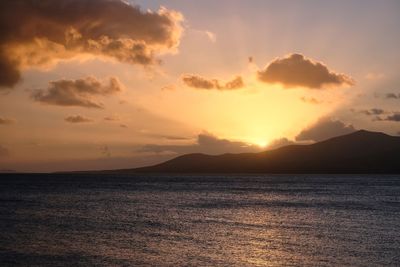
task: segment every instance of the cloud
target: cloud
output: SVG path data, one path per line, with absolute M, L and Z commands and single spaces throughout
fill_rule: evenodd
M 387 99 L 400 99 L 400 94 L 391 93 L 387 93 L 386 96 Z
M 320 104 L 324 102 L 320 101 L 313 97 L 308 98 L 303 96 L 304 97 L 299 98 L 302 99 L 300 100 L 306 103 L 315 104 Z
M 187 86 L 198 89 L 203 89 L 210 90 L 214 89 L 219 90 L 232 90 L 239 89 L 244 87 L 244 83 L 241 76 L 237 76 L 233 79 L 221 85 L 221 81 L 220 81 L 216 79 L 209 79 L 196 75 L 190 74 L 186 74 L 182 76 L 182 80 Z
M 34 90 L 31 95 L 32 99 L 45 104 L 63 106 L 77 106 L 89 108 L 105 108 L 102 104 L 98 102 L 93 98 L 96 96 L 106 96 L 118 93 L 118 92 L 122 91 L 122 86 L 118 79 L 114 77 L 111 77 L 108 82 L 104 81 L 100 81 L 91 76 L 74 80 L 63 79 L 49 82 L 48 89 Z
M 8 118 L 0 117 L 0 125 L 10 125 L 15 123 L 16 121 L 13 119 Z
M 0 146 L 0 158 L 5 158 L 9 156 L 10 154 L 9 150 L 5 147 L 1 145 Z
M 337 136 L 348 134 L 353 132 L 356 130 L 351 124 L 347 125 L 342 122 L 343 121 L 338 120 L 334 120 L 327 118 L 322 118 L 314 124 L 300 132 L 296 137 L 296 141 L 314 141 L 318 142 Z
M 182 80 L 187 86 L 195 88 L 204 89 L 215 89 L 218 84 L 217 85 L 218 81 L 216 80 L 209 80 L 205 78 L 199 76 L 188 74 L 184 74 L 186 75 L 182 76 Z
M 371 108 L 373 109 L 361 111 L 366 115 L 380 115 L 386 113 L 386 111 L 382 109 L 375 108 Z
M 114 115 L 115 116 L 110 116 L 102 118 L 106 121 L 111 122 L 119 122 L 122 120 L 119 117 Z M 120 127 L 123 128 L 127 128 L 129 127 L 125 124 L 121 123 L 117 125 Z
M 163 139 L 167 140 L 178 141 L 189 140 L 193 138 L 190 138 L 186 137 L 171 135 L 157 134 L 149 133 L 145 133 L 144 132 L 145 136 L 159 139 Z
M 370 108 L 372 109 L 364 110 L 359 110 L 357 111 L 353 109 L 351 109 L 351 111 L 360 113 L 368 116 L 372 116 L 381 115 L 387 113 L 385 110 L 378 108 Z
M 396 122 L 400 122 L 400 113 L 394 113 L 394 114 L 386 116 L 386 117 L 382 119 L 380 118 L 378 118 L 378 120 L 389 121 Z
M 70 59 L 82 55 L 99 56 L 130 64 L 148 65 L 157 64 L 155 57 L 158 54 L 175 52 L 180 40 L 183 29 L 181 25 L 183 18 L 181 13 L 161 7 L 157 12 L 147 11 L 141 11 L 138 6 L 133 6 L 122 0 L 67 0 L 45 1 L 18 0 L 20 1 L 0 1 L 0 87 L 13 87 L 20 79 L 22 70 L 32 67 L 47 68 L 60 60 Z
M 167 85 L 161 88 L 162 91 L 172 91 L 176 90 L 176 86 L 174 84 L 171 84 Z
M 350 109 L 350 111 L 360 113 L 369 116 L 374 116 L 372 120 L 373 121 L 388 121 L 399 122 L 400 120 L 400 113 L 398 112 L 393 112 L 385 110 L 378 108 L 371 108 L 373 109 L 364 110 L 360 110 Z M 389 114 L 385 116 L 382 116 L 386 114 Z
M 103 118 L 105 119 L 103 120 L 108 121 L 119 121 L 120 119 L 116 116 L 108 116 Z
M 263 82 L 268 83 L 278 83 L 282 85 L 286 88 L 303 87 L 313 89 L 320 89 L 328 87 L 342 86 L 345 85 L 351 86 L 355 84 L 352 78 L 342 74 L 331 71 L 323 64 L 304 57 L 302 54 L 292 54 L 286 57 L 276 59 L 267 65 L 264 70 L 258 71 L 258 79 Z
M 64 119 L 66 122 L 73 123 L 83 123 L 92 122 L 93 120 L 89 118 L 84 117 L 80 115 L 76 115 L 74 116 L 69 116 Z
M 276 149 L 284 146 L 291 145 L 295 144 L 295 142 L 286 138 L 279 138 L 274 140 L 268 144 L 267 149 Z
M 257 152 L 261 150 L 261 148 L 257 146 L 238 141 L 232 141 L 225 139 L 220 139 L 208 133 L 198 134 L 197 140 L 195 144 L 181 145 L 165 145 L 151 144 L 145 145 L 139 148 L 137 152 L 156 153 L 162 153 L 171 152 L 176 154 L 197 153 L 215 154 L 232 153 Z
M 365 110 L 361 110 L 357 111 L 353 109 L 351 109 L 352 112 L 356 112 L 369 116 L 374 116 L 372 120 L 373 121 L 383 121 L 400 122 L 400 113 L 398 112 L 392 112 L 388 111 L 378 108 L 371 108 L 373 109 Z

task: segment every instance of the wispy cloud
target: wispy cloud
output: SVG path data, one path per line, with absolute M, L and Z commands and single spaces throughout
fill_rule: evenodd
M 109 116 L 102 118 L 106 121 L 118 121 L 121 119 L 117 116 Z
M 64 119 L 66 122 L 71 123 L 82 123 L 93 122 L 93 120 L 89 118 L 79 115 L 72 115 L 74 116 L 69 116 Z
M 233 79 L 223 84 L 220 80 L 216 79 L 211 79 L 205 78 L 201 76 L 192 74 L 186 74 L 182 76 L 182 80 L 187 86 L 198 89 L 215 90 L 233 90 L 240 89 L 244 87 L 244 83 L 242 78 L 241 76 L 237 76 Z

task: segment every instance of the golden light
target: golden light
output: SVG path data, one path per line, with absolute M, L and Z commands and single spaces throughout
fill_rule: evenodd
M 254 144 L 262 148 L 268 147 L 266 146 L 270 143 L 268 141 L 264 140 L 258 140 L 260 141 L 255 141 Z

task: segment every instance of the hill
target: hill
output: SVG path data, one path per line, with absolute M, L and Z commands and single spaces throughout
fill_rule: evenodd
M 183 155 L 160 164 L 152 166 L 133 169 L 117 170 L 112 172 L 129 173 L 250 173 L 400 173 L 400 137 L 391 136 L 383 133 L 362 130 L 346 135 L 332 138 L 318 143 L 307 145 L 291 145 L 268 151 L 257 153 L 227 154 L 219 155 L 215 156 L 203 154 L 191 154 Z

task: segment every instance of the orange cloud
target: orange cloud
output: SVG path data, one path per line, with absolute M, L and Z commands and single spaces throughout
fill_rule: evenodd
M 191 74 L 186 74 L 182 76 L 182 80 L 187 86 L 198 89 L 204 89 L 209 90 L 213 89 L 220 90 L 232 90 L 239 89 L 244 87 L 244 83 L 242 77 L 240 76 L 236 76 L 233 80 L 229 81 L 224 84 L 222 84 L 222 86 L 220 81 L 216 79 L 208 79 L 197 75 Z
M 93 77 L 86 77 L 80 79 L 72 80 L 64 79 L 56 81 L 50 81 L 47 89 L 37 90 L 33 91 L 31 96 L 34 100 L 45 104 L 63 106 L 77 106 L 91 108 L 104 108 L 103 104 L 100 103 L 93 98 L 96 96 L 105 96 L 115 94 L 122 90 L 122 86 L 116 77 L 111 77 L 107 83 L 106 81 L 102 82 Z
M 20 1 L 0 1 L 0 87 L 13 87 L 20 79 L 20 73 L 24 68 L 33 67 L 46 67 L 59 60 L 72 58 L 84 54 L 107 57 L 122 62 L 132 64 L 149 65 L 157 63 L 155 59 L 156 54 L 175 51 L 179 43 L 182 31 L 181 23 L 184 17 L 178 12 L 162 8 L 157 12 L 148 11 L 144 12 L 137 6 L 133 6 L 121 0 L 90 0 L 74 1 L 68 0 L 46 1 L 36 1 L 22 0 Z
M 354 80 L 344 74 L 332 72 L 323 64 L 304 57 L 302 54 L 292 54 L 288 56 L 280 59 L 279 58 L 273 61 L 265 67 L 265 69 L 258 72 L 258 79 L 263 82 L 268 83 L 277 83 L 282 85 L 286 88 L 303 87 L 313 89 L 320 89 L 328 87 L 341 86 L 346 85 L 351 86 L 355 84 Z

